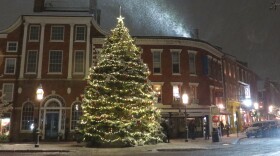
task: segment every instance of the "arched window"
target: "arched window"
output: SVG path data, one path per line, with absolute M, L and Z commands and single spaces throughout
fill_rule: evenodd
M 25 103 L 22 109 L 22 117 L 21 126 L 21 130 L 31 130 L 31 126 L 32 127 L 34 123 L 34 119 L 33 115 L 34 111 L 34 108 L 33 104 L 28 102 L 29 103 Z
M 82 110 L 81 103 L 77 103 L 79 102 L 75 103 L 72 105 L 72 111 L 71 126 L 71 130 L 75 130 L 76 127 L 78 127 L 78 124 L 80 120 L 80 118 L 82 114 Z

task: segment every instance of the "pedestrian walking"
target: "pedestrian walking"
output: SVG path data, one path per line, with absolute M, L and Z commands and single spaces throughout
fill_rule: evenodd
M 228 138 L 229 136 L 230 126 L 228 122 L 226 122 L 225 128 L 227 136 Z
M 220 132 L 221 138 L 223 135 L 224 125 L 222 121 L 220 121 Z

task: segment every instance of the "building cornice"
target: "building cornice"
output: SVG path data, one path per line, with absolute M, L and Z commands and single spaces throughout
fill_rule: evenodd
M 155 38 L 151 39 L 147 37 L 148 38 L 135 38 L 135 44 L 138 45 L 165 45 L 170 46 L 174 45 L 179 46 L 186 46 L 198 48 L 203 49 L 207 51 L 215 56 L 219 57 L 217 58 L 222 58 L 223 54 L 223 53 L 218 50 L 214 47 L 204 42 L 193 40 L 184 39 L 178 38 L 164 38 L 166 39 L 157 38 L 159 39 Z M 93 38 L 93 44 L 103 44 L 104 42 L 104 38 Z
M 22 16 L 19 16 L 17 20 L 11 25 L 7 28 L 3 30 L 0 30 L 0 38 L 2 38 L 2 34 L 4 36 L 13 31 L 17 28 L 22 24 Z M 5 39 L 7 37 L 6 35 Z

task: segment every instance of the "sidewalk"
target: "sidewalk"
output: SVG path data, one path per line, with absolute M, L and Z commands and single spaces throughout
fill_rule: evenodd
M 79 144 L 75 142 L 40 142 L 40 147 L 35 147 L 33 143 L 4 143 L 0 144 L 0 152 L 61 152 L 59 153 L 65 152 L 65 153 L 69 152 L 86 151 L 90 151 L 98 153 L 117 152 L 132 152 L 130 151 L 136 152 L 159 151 L 172 151 L 195 150 L 203 150 L 217 148 L 223 148 L 227 145 L 233 144 L 237 144 L 239 140 L 245 137 L 245 134 L 239 133 L 237 138 L 237 134 L 232 134 L 228 137 L 224 136 L 221 138 L 219 142 L 212 142 L 212 138 L 206 140 L 203 138 L 198 138 L 194 140 L 190 139 L 186 143 L 184 139 L 174 139 L 170 140 L 170 143 L 161 143 L 154 145 L 149 145 L 133 147 L 123 148 L 86 148 L 83 144 Z

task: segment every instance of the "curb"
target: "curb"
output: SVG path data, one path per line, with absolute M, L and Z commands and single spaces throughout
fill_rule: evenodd
M 155 149 L 158 151 L 190 151 L 205 150 L 209 150 L 206 148 L 173 148 L 167 149 L 169 148 L 165 149 Z
M 0 150 L 0 154 L 2 152 L 15 152 L 26 153 L 30 153 L 45 152 L 51 152 L 66 153 L 71 151 L 67 150 L 49 150 L 45 149 L 47 150 L 41 149 L 43 150 Z

